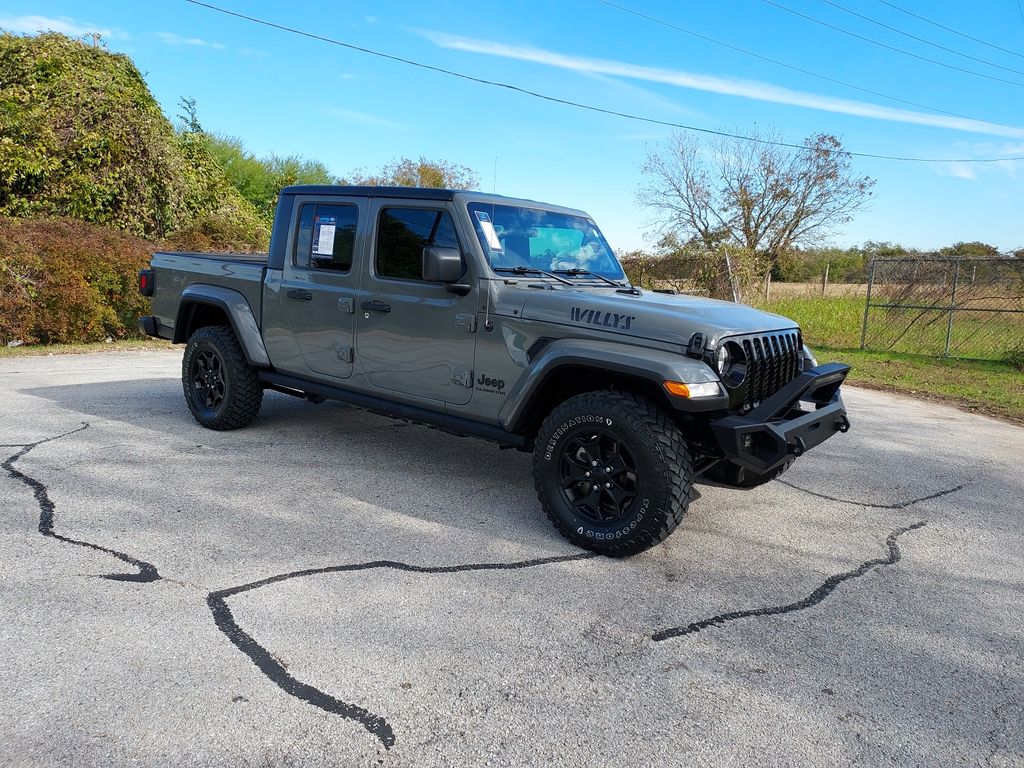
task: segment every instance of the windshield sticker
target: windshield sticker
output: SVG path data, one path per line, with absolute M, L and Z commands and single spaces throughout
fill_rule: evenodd
M 314 227 L 313 250 L 313 255 L 333 256 L 335 235 L 337 223 L 337 216 L 320 216 L 318 215 L 315 220 Z
M 503 249 L 499 238 L 488 214 L 483 211 L 476 211 L 476 215 L 491 251 L 502 253 Z

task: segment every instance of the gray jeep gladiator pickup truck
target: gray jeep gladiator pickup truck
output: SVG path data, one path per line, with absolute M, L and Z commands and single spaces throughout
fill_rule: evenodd
M 320 402 L 328 398 L 532 452 L 536 490 L 547 515 L 562 534 L 581 547 L 612 556 L 635 554 L 663 540 L 676 528 L 696 493 L 693 482 L 702 475 L 734 487 L 751 487 L 779 476 L 798 455 L 850 427 L 839 390 L 850 368 L 841 364 L 817 365 L 793 321 L 742 305 L 633 288 L 595 222 L 583 211 L 478 192 L 386 187 L 294 186 L 281 191 L 267 256 L 156 253 L 139 278 L 141 293 L 152 297 L 152 315 L 139 318 L 144 333 L 186 344 L 181 375 L 186 403 L 199 424 L 218 431 L 243 427 L 256 418 L 266 388 Z

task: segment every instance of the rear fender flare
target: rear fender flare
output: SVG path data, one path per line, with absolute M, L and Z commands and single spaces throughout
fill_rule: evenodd
M 250 365 L 258 367 L 270 367 L 270 361 L 256 318 L 246 298 L 238 291 L 224 287 L 202 284 L 192 284 L 184 289 L 180 297 L 174 328 L 173 343 L 187 343 L 187 321 L 193 308 L 198 305 L 216 306 L 224 311 Z

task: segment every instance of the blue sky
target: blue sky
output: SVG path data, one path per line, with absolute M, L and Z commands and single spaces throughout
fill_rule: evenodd
M 795 142 L 815 132 L 835 133 L 850 151 L 948 159 L 1024 156 L 1024 14 L 1015 0 L 974 2 L 891 0 L 895 5 L 1008 51 L 983 45 L 912 17 L 881 0 L 834 0 L 840 6 L 936 44 L 928 45 L 848 13 L 827 0 L 777 0 L 778 4 L 869 39 L 980 74 L 969 74 L 895 52 L 794 15 L 764 0 L 723 0 L 714 3 L 614 0 L 619 5 L 818 75 L 801 73 L 674 30 L 595 0 L 491 3 L 444 1 L 298 3 L 211 0 L 213 4 L 338 40 L 562 98 L 661 120 L 744 133 L 760 127 Z M 359 167 L 373 169 L 398 156 L 427 156 L 467 165 L 479 173 L 483 189 L 584 208 L 594 216 L 617 249 L 639 248 L 649 242 L 650 214 L 635 202 L 645 151 L 668 134 L 669 128 L 585 111 L 453 78 L 253 24 L 178 0 L 143 1 L 5 0 L 0 7 L 0 28 L 23 33 L 47 27 L 72 34 L 100 30 L 111 49 L 131 55 L 169 116 L 177 115 L 181 96 L 195 98 L 206 130 L 240 137 L 252 151 L 319 158 L 337 175 Z M 854 169 L 878 180 L 872 206 L 831 238 L 833 244 L 850 245 L 873 239 L 932 249 L 959 240 L 984 240 L 1005 249 L 1024 248 L 1024 162 L 922 164 L 856 158 Z M 835 79 L 881 95 L 822 80 Z

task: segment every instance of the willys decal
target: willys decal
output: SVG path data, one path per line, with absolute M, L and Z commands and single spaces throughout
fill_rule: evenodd
M 628 330 L 635 316 L 578 307 L 570 307 L 572 321 L 576 323 L 623 330 Z

